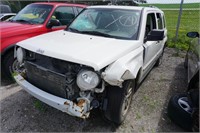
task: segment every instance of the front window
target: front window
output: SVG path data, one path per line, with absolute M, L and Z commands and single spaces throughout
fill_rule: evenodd
M 53 14 L 51 18 L 52 19 L 57 19 L 60 24 L 60 26 L 65 25 L 65 26 L 68 25 L 69 25 L 69 24 L 75 17 L 75 15 L 72 7 L 64 6 L 62 7 L 58 7 Z
M 92 9 L 87 9 L 80 14 L 72 23 L 68 28 L 68 30 L 72 32 L 76 32 L 84 34 L 88 34 L 100 36 L 115 38 L 126 39 L 132 39 L 136 40 L 138 32 L 139 27 L 140 15 L 140 11 L 135 10 L 115 9 L 101 9 L 103 8 L 94 9 L 90 8 Z
M 40 24 L 44 23 L 47 18 L 53 7 L 54 6 L 49 5 L 33 4 L 27 6 L 19 12 L 16 16 L 16 17 L 13 18 L 12 21 L 25 23 L 34 24 Z

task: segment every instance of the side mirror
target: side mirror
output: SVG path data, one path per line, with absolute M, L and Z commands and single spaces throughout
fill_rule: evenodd
M 195 38 L 198 37 L 199 39 L 199 33 L 197 32 L 189 32 L 188 31 L 187 36 L 191 38 Z
M 52 19 L 48 22 L 47 27 L 48 28 L 52 28 L 54 26 L 60 26 L 62 24 L 59 22 L 60 21 L 56 19 Z
M 150 31 L 147 36 L 146 41 L 159 41 L 163 40 L 164 36 L 164 30 L 160 30 L 154 29 Z

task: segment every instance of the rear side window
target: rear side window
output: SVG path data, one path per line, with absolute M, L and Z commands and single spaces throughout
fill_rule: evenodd
M 158 29 L 163 29 L 164 27 L 163 23 L 162 16 L 160 13 L 156 13 L 157 19 Z
M 164 29 L 166 26 L 165 22 L 165 18 L 164 14 L 162 14 L 163 20 L 163 25 Z

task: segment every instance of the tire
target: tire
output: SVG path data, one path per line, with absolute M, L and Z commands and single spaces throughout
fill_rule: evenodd
M 106 96 L 108 100 L 107 107 L 108 108 L 104 111 L 104 115 L 106 119 L 110 121 L 116 123 L 114 124 L 120 125 L 125 119 L 129 110 L 129 109 L 132 99 L 134 92 L 134 87 L 135 82 L 133 81 L 125 81 L 123 84 L 123 88 L 118 87 L 116 86 L 112 86 L 109 88 L 107 88 L 107 96 Z
M 2 72 L 6 79 L 10 80 L 10 81 L 14 82 L 14 80 L 12 76 L 12 72 L 13 74 L 16 70 L 18 65 L 18 63 L 16 59 L 14 59 L 14 55 L 13 51 L 9 51 L 11 52 L 6 53 L 3 58 L 2 71 Z
M 192 116 L 192 109 L 190 104 L 189 106 L 188 97 L 187 99 L 187 94 L 178 94 L 173 96 L 172 96 L 168 104 L 168 115 L 171 120 L 178 125 L 184 129 L 188 131 L 191 131 L 192 129 L 192 119 L 191 114 Z
M 161 65 L 162 63 L 163 56 L 164 52 L 164 50 L 162 50 L 162 52 L 160 56 L 157 60 L 155 64 L 155 67 L 157 67 Z
M 199 132 L 199 108 L 195 110 L 194 111 L 192 115 L 193 122 L 192 125 L 192 131 L 195 132 Z

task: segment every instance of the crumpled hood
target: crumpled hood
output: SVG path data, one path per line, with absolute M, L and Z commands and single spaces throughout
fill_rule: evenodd
M 111 38 L 107 38 L 103 37 L 90 35 L 74 33 L 62 30 L 63 31 L 57 31 L 45 34 L 25 40 L 18 43 L 17 44 L 17 45 L 34 52 L 45 55 L 51 57 L 59 59 L 76 63 L 86 65 L 92 67 L 96 70 L 99 70 L 110 64 L 118 59 L 123 56 L 127 54 L 131 51 L 139 47 L 139 41 L 129 40 L 123 40 Z
M 33 29 L 39 28 L 43 25 L 34 25 L 21 23 L 11 22 L 0 22 L 0 26 L 1 38 L 9 37 L 12 36 L 16 35 L 25 34 L 32 32 L 33 32 Z

